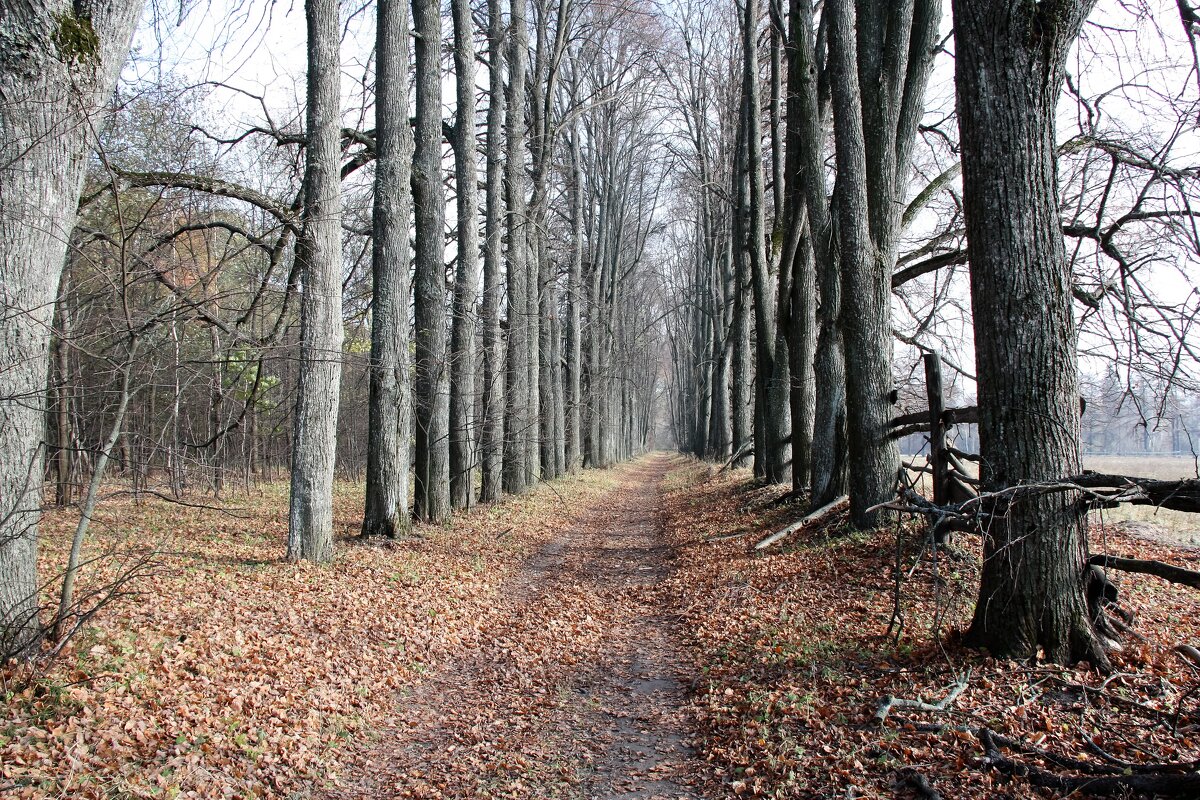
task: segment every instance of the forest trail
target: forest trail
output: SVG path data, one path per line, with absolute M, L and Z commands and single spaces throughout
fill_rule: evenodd
M 499 612 L 480 632 L 474 644 L 397 702 L 396 716 L 380 729 L 355 769 L 329 797 L 533 797 L 653 799 L 702 797 L 695 784 L 709 770 L 690 748 L 683 676 L 687 673 L 671 603 L 661 585 L 669 570 L 669 552 L 663 538 L 660 498 L 662 479 L 675 461 L 659 453 L 623 471 L 618 485 L 587 510 L 577 524 L 543 547 L 501 591 Z

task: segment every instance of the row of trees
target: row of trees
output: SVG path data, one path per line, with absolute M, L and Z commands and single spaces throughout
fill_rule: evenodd
M 675 20 L 689 46 L 669 78 L 681 118 L 680 253 L 670 274 L 671 420 L 680 447 L 700 457 L 749 465 L 763 481 L 791 480 L 794 492 L 817 508 L 847 494 L 854 524 L 874 527 L 898 483 L 900 455 L 889 426 L 906 396 L 919 352 L 940 351 L 955 377 L 955 389 L 978 396 L 982 486 L 988 490 L 1080 472 L 1080 359 L 1090 371 L 1115 375 L 1121 393 L 1156 386 L 1143 423 L 1155 424 L 1167 396 L 1197 389 L 1193 324 L 1197 297 L 1188 275 L 1200 249 L 1194 225 L 1197 175 L 1189 140 L 1198 108 L 1187 4 L 1137 4 L 974 2 L 831 0 L 821 3 L 775 1 L 720 10 L 702 2 L 685 5 Z M 1074 496 L 1015 503 L 987 532 L 983 582 L 970 639 L 998 654 L 1107 663 L 1086 602 L 1086 525 Z M 1092 11 L 1102 20 L 1080 40 Z M 1129 59 L 1153 41 L 1156 55 Z
M 222 116 L 187 82 L 126 86 L 115 126 L 104 113 L 139 11 L 137 0 L 122 0 L 88 14 L 62 3 L 6 7 L 0 113 L 0 275 L 4 306 L 0 380 L 0 622 L 8 652 L 27 650 L 40 636 L 36 542 L 45 453 L 63 503 L 89 478 L 80 503 L 86 520 L 110 455 L 133 475 L 133 491 L 178 495 L 197 483 L 219 493 L 228 477 L 287 463 L 291 485 L 289 558 L 330 558 L 334 468 L 364 464 L 364 534 L 399 535 L 414 518 L 441 523 L 457 510 L 586 466 L 606 466 L 650 444 L 662 382 L 672 429 L 684 450 L 743 465 L 820 505 L 848 493 L 855 524 L 874 526 L 895 485 L 900 453 L 889 428 L 911 359 L 905 349 L 942 349 L 960 384 L 977 384 L 984 486 L 995 488 L 1077 471 L 1080 427 L 1077 359 L 1107 365 L 1122 385 L 1193 389 L 1195 296 L 1164 302 L 1161 275 L 1200 251 L 1191 209 L 1196 177 L 1187 137 L 1197 112 L 1188 4 L 1113 5 L 1131 24 L 1105 24 L 1078 40 L 1095 1 L 953 3 L 953 38 L 939 0 L 640 4 L 596 0 L 378 1 L 371 25 L 328 0 L 307 0 L 305 104 L 293 109 L 239 89 L 232 94 L 261 108 L 249 127 Z M 1104 660 L 1083 599 L 1086 536 L 1076 506 L 1060 497 L 1016 506 L 990 533 L 973 639 L 999 653 Z M 1186 61 L 1150 62 L 1125 75 L 1130 36 L 1158 36 L 1167 14 L 1184 25 L 1173 41 Z M 363 74 L 344 95 L 355 31 L 369 39 Z M 227 82 L 203 88 L 229 100 Z M 977 335 L 956 343 L 966 321 Z
M 336 467 L 365 474 L 363 535 L 398 536 L 415 520 L 444 523 L 455 510 L 529 490 L 536 482 L 629 458 L 652 444 L 659 384 L 661 205 L 671 156 L 658 135 L 665 119 L 648 84 L 654 69 L 655 16 L 580 0 L 486 3 L 379 0 L 368 47 L 374 54 L 361 96 L 342 97 L 349 22 L 333 0 L 307 2 L 307 73 L 304 108 L 280 111 L 261 97 L 259 120 L 244 129 L 207 111 L 222 87 L 186 88 L 181 80 L 126 86 L 112 124 L 104 108 L 134 29 L 132 4 L 116 28 L 98 16 L 73 22 L 86 51 L 73 61 L 64 56 L 62 9 L 48 8 L 30 25 L 29 63 L 50 63 L 54 87 L 76 111 L 8 143 L 0 178 L 6 203 L 30 202 L 46 189 L 19 183 L 60 169 L 37 149 L 49 141 L 70 154 L 71 173 L 55 218 L 40 223 L 15 206 L 0 211 L 26 238 L 5 241 L 5 360 L 21 367 L 3 374 L 5 488 L 0 519 L 0 650 L 27 653 L 42 632 L 35 556 L 44 456 L 60 503 L 76 501 L 89 518 L 109 459 L 128 473 L 135 496 L 177 497 L 197 489 L 217 494 L 286 464 L 291 484 L 287 558 L 328 561 L 333 549 L 332 493 Z M 18 125 L 44 87 L 22 87 L 28 108 L 5 99 L 5 131 Z M 4 67 L 5 80 L 18 83 L 36 69 Z M 96 83 L 93 96 L 79 93 L 83 75 Z M 442 87 L 456 87 L 448 105 Z

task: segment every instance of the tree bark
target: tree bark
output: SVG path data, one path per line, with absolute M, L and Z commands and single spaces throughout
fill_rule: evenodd
M 411 162 L 414 144 L 409 123 L 408 96 L 409 36 L 407 0 L 379 0 L 377 11 L 376 148 L 372 254 L 373 289 L 366 485 L 362 535 L 395 537 L 411 527 L 408 493 L 411 458 L 410 430 L 412 411 L 410 376 L 410 282 Z
M 1070 0 L 1035 5 L 1015 0 L 982 3 L 954 0 L 957 102 L 962 148 L 963 180 L 977 368 L 983 488 L 987 491 L 1079 472 L 1079 401 L 1071 279 L 1062 236 L 1057 194 L 1055 112 L 1068 51 L 1095 0 Z M 967 640 L 997 656 L 1026 659 L 1043 652 L 1048 661 L 1108 664 L 1089 614 L 1085 592 L 1087 549 L 1084 515 L 1071 492 L 1016 502 L 986 533 L 980 594 Z
M 779 327 L 775 279 L 768 256 L 765 216 L 765 185 L 762 148 L 761 99 L 758 47 L 758 3 L 750 0 L 745 3 L 742 27 L 743 41 L 743 142 L 748 196 L 744 233 L 754 301 L 755 341 L 755 473 L 770 482 L 781 482 L 787 478 L 791 447 L 785 442 L 790 433 L 790 382 L 787 376 L 786 340 Z
M 536 418 L 530 415 L 530 351 L 537 343 L 530 341 L 528 319 L 531 289 L 529 285 L 525 158 L 525 94 L 527 43 L 524 0 L 511 0 L 508 51 L 509 78 L 507 96 L 505 184 L 507 205 L 506 228 L 508 243 L 506 266 L 507 275 L 508 319 L 505 396 L 505 429 L 503 463 L 503 485 L 506 492 L 521 495 L 531 487 L 527 467 L 531 441 L 535 438 Z
M 90 19 L 76 15 L 71 4 L 62 0 L 34 3 L 0 0 L 0 179 L 0 364 L 0 479 L 0 656 L 26 654 L 39 639 L 36 557 L 43 471 L 41 446 L 45 420 L 42 400 L 46 395 L 51 317 L 81 188 L 88 144 L 88 118 L 102 112 L 126 56 L 141 2 L 117 0 L 92 8 Z
M 567 317 L 565 335 L 566 339 L 565 458 L 567 472 L 573 474 L 580 468 L 582 457 L 581 405 L 582 401 L 582 317 L 583 293 L 582 276 L 584 237 L 584 212 L 582 160 L 578 130 L 576 125 L 570 136 L 571 172 L 568 188 L 571 204 L 572 240 L 571 260 L 567 282 Z
M 488 110 L 486 122 L 486 185 L 484 279 L 482 314 L 483 378 L 480 433 L 481 501 L 492 502 L 501 497 L 505 409 L 503 393 L 502 353 L 503 343 L 500 325 L 500 304 L 502 292 L 502 243 L 505 227 L 503 216 L 504 196 L 504 153 L 505 101 L 503 76 L 504 56 L 504 27 L 500 0 L 488 0 L 489 77 Z
M 452 0 L 457 111 L 455 129 L 455 152 L 458 232 L 457 267 L 454 290 L 451 347 L 450 417 L 451 421 L 450 461 L 451 503 L 454 508 L 467 508 L 473 500 L 475 459 L 473 411 L 475 404 L 475 305 L 479 289 L 479 250 L 477 158 L 475 115 L 475 53 L 470 3 L 466 0 Z
M 415 143 L 412 178 L 416 225 L 414 287 L 415 347 L 415 428 L 414 513 L 419 520 L 441 524 L 450 517 L 449 402 L 449 373 L 445 311 L 445 194 L 441 171 L 442 139 L 440 50 L 443 39 L 439 0 L 413 0 L 412 9 L 415 34 L 416 74 Z
M 817 338 L 817 261 L 830 257 L 829 248 L 818 241 L 818 237 L 829 237 L 824 170 L 821 159 L 824 143 L 816 86 L 817 72 L 811 5 L 800 0 L 790 0 L 788 23 L 787 72 L 786 151 L 784 195 L 787 237 L 795 237 L 796 247 L 792 255 L 791 316 L 789 331 L 789 348 L 791 388 L 792 454 L 793 493 L 800 494 L 811 487 L 816 399 L 815 358 Z M 811 210 L 807 195 L 811 193 L 813 197 Z
M 940 0 L 906 0 L 892 3 L 879 0 L 836 0 L 828 5 L 830 66 L 835 129 L 835 149 L 839 186 L 838 220 L 843 294 L 854 305 L 843 309 L 842 323 L 846 364 L 846 398 L 851 508 L 851 517 L 859 528 L 878 524 L 881 512 L 869 512 L 892 495 L 899 463 L 898 447 L 889 430 L 893 401 L 891 302 L 891 278 L 910 168 L 911 151 L 921 113 L 940 16 Z
M 294 426 L 287 560 L 305 559 L 323 563 L 333 560 L 332 503 L 343 335 L 340 164 L 340 30 L 337 0 L 305 0 L 308 40 L 308 61 L 304 229 L 297 250 L 302 286 L 300 363 Z

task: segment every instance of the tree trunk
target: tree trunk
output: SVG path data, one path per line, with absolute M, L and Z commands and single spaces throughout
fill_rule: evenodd
M 899 452 L 895 440 L 888 435 L 891 412 L 889 394 L 894 386 L 891 371 L 890 274 L 878 274 L 870 228 L 868 189 L 868 169 L 856 40 L 856 20 L 851 0 L 832 0 L 827 10 L 830 16 L 829 45 L 835 128 L 835 147 L 840 193 L 837 207 L 843 296 L 853 301 L 842 318 L 846 365 L 846 393 L 849 488 L 852 520 L 861 528 L 876 524 L 879 512 L 868 514 L 865 509 L 885 501 L 893 491 Z
M 793 493 L 799 494 L 809 489 L 812 473 L 814 423 L 816 415 L 816 386 L 814 368 L 817 333 L 817 236 L 829 236 L 824 171 L 821 159 L 824 142 L 816 86 L 817 71 L 813 40 L 811 3 L 790 0 L 788 50 L 786 132 L 786 159 L 784 171 L 785 236 L 796 244 L 792 253 L 791 314 L 789 330 L 789 348 L 791 388 L 792 454 Z M 816 209 L 810 210 L 807 197 L 810 182 Z M 822 249 L 821 258 L 829 256 L 827 247 Z
M 342 248 L 340 174 L 340 27 L 336 0 L 305 0 L 308 37 L 307 134 L 305 180 L 305 218 L 303 235 L 297 250 L 302 286 L 300 364 L 295 415 L 287 560 L 332 561 L 332 503 L 343 334 L 342 309 Z
M 836 0 L 828 5 L 830 66 L 835 128 L 835 152 L 840 190 L 838 212 L 843 294 L 854 306 L 845 308 L 842 324 L 845 346 L 847 430 L 852 520 L 861 528 L 878 524 L 880 513 L 866 511 L 892 496 L 899 464 L 898 443 L 889 435 L 893 401 L 891 301 L 891 280 L 910 167 L 911 151 L 921 113 L 940 17 L 940 0 L 911 0 L 895 3 L 872 0 Z
M 1017 1 L 980 3 L 954 0 L 957 90 L 975 338 L 983 486 L 987 491 L 1079 472 L 1079 403 L 1071 277 L 1060 226 L 1056 173 L 1055 112 L 1067 53 L 1095 0 L 1073 0 L 1036 6 Z M 1016 503 L 987 529 L 980 595 L 967 640 L 999 657 L 1029 659 L 1042 651 L 1048 660 L 1063 663 L 1086 660 L 1100 667 L 1108 664 L 1091 621 L 1085 593 L 1087 549 L 1084 515 L 1072 494 L 1062 493 Z
M 751 457 L 747 452 L 753 444 L 751 349 L 750 345 L 751 327 L 750 295 L 748 270 L 744 254 L 736 253 L 736 247 L 732 258 L 735 264 L 733 321 L 730 334 L 732 341 L 732 413 L 732 467 L 738 468 L 751 464 Z
M 501 366 L 503 360 L 499 310 L 502 291 L 502 242 L 505 226 L 503 218 L 504 192 L 504 159 L 503 129 L 505 125 L 505 103 L 503 73 L 504 57 L 503 53 L 504 27 L 500 0 L 488 0 L 489 44 L 489 105 L 486 123 L 486 186 L 484 280 L 482 315 L 483 376 L 480 441 L 481 481 L 481 501 L 488 502 L 498 501 L 502 492 L 502 466 L 505 438 L 503 432 L 505 412 Z
M 530 416 L 530 351 L 537 343 L 530 341 L 528 319 L 531 289 L 528 279 L 528 239 L 526 227 L 527 208 L 525 193 L 525 90 L 527 47 L 527 33 L 525 19 L 525 0 L 511 0 L 510 39 L 508 43 L 509 74 L 507 100 L 505 177 L 507 206 L 506 226 L 508 245 L 506 268 L 507 273 L 508 321 L 505 396 L 505 429 L 503 463 L 503 483 L 505 491 L 512 494 L 523 494 L 530 486 L 527 464 L 530 443 L 535 439 L 536 417 Z
M 470 3 L 466 0 L 452 0 L 457 107 L 454 148 L 456 171 L 458 236 L 457 269 L 454 288 L 451 351 L 450 415 L 451 421 L 450 461 L 451 503 L 454 508 L 468 508 L 473 498 L 475 457 L 473 413 L 475 402 L 475 305 L 479 289 L 479 250 L 477 156 L 475 116 L 475 53 Z
M 91 9 L 91 18 L 76 16 L 71 3 L 60 1 L 29 3 L 0 0 L 0 179 L 0 364 L 0 461 L 0 657 L 28 653 L 39 638 L 36 556 L 43 473 L 41 444 L 46 411 L 36 399 L 46 397 L 50 321 L 81 188 L 90 128 L 101 128 L 99 120 L 87 125 L 87 118 L 102 112 L 125 58 L 141 3 L 134 0 L 114 0 Z
M 581 465 L 582 455 L 581 403 L 582 351 L 582 315 L 583 295 L 582 277 L 584 222 L 582 156 L 580 152 L 579 133 L 577 127 L 572 132 L 570 141 L 571 173 L 568 189 L 571 203 L 572 241 L 571 259 L 567 283 L 566 362 L 565 432 L 566 436 L 565 451 L 566 471 L 576 473 Z
M 416 44 L 416 121 L 412 182 L 416 222 L 414 288 L 415 346 L 414 406 L 416 411 L 415 428 L 414 513 L 418 519 L 439 524 L 450 517 L 449 406 L 449 373 L 445 311 L 445 196 L 441 170 L 442 138 L 440 54 L 442 34 L 439 0 L 413 0 L 412 7 Z
M 70 400 L 71 394 L 71 384 L 68 340 L 71 335 L 72 312 L 70 306 L 69 281 L 64 273 L 58 300 L 58 311 L 59 323 L 54 341 L 55 446 L 54 451 L 55 474 L 56 480 L 55 505 L 62 508 L 71 502 Z
M 395 537 L 411 527 L 408 493 L 411 458 L 410 428 L 412 409 L 409 361 L 410 246 L 408 241 L 411 216 L 411 162 L 414 145 L 409 123 L 408 96 L 409 37 L 407 0 L 378 0 L 377 19 L 376 150 L 372 253 L 373 288 L 366 484 L 362 535 Z
M 758 44 L 758 2 L 746 2 L 743 22 L 743 144 L 747 177 L 748 205 L 744 225 L 754 302 L 755 340 L 755 473 L 773 483 L 786 480 L 791 448 L 785 443 L 790 431 L 789 381 L 787 372 L 786 341 L 778 328 L 776 289 L 768 256 L 765 217 L 765 189 L 762 142 Z

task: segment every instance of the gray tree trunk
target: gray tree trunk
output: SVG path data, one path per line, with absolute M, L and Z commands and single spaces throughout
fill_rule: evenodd
M 791 0 L 789 11 L 785 174 L 784 199 L 788 241 L 795 242 L 792 252 L 791 314 L 789 334 L 792 428 L 792 476 L 794 493 L 801 494 L 811 487 L 816 400 L 815 355 L 817 336 L 817 248 L 821 248 L 820 258 L 828 258 L 830 247 L 822 247 L 816 237 L 829 237 L 824 170 L 821 162 L 824 140 L 816 89 L 817 69 L 812 22 L 812 5 L 800 0 Z M 807 198 L 810 192 L 815 195 L 812 211 Z
M 89 118 L 102 112 L 126 56 L 141 2 L 118 0 L 91 9 L 91 19 L 76 16 L 72 4 L 59 0 L 37 3 L 0 0 L 0 191 L 0 364 L 0 494 L 0 657 L 28 653 L 40 636 L 36 571 L 37 527 L 42 499 L 42 447 L 51 317 L 81 188 L 88 145 Z M 77 42 L 74 51 L 65 42 Z
M 980 413 L 981 479 L 988 490 L 1079 473 L 1079 402 L 1071 276 L 1061 233 L 1056 176 L 1055 110 L 1063 78 L 1064 60 L 1095 0 L 1072 0 L 1033 7 L 1023 2 L 954 2 L 956 77 Z M 1099 668 L 1108 664 L 1092 624 L 1086 599 L 1087 547 L 1084 517 L 1073 494 L 1063 493 L 1015 503 L 987 529 L 980 594 L 967 640 L 1001 658 L 1030 659 L 1041 649 L 1049 661 L 1065 663 L 1086 659 Z
M 377 14 L 376 150 L 372 253 L 373 292 L 366 484 L 363 535 L 394 537 L 411 527 L 408 493 L 411 459 L 410 429 L 412 412 L 410 376 L 410 283 L 411 161 L 414 147 L 410 124 L 408 98 L 409 36 L 407 0 L 379 0 Z
M 64 273 L 58 300 L 58 325 L 54 339 L 54 365 L 55 433 L 54 458 L 56 478 L 55 503 L 59 508 L 69 504 L 71 496 L 71 479 L 70 414 L 71 382 L 69 352 L 67 341 L 71 335 L 73 314 L 72 315 L 69 281 Z
M 415 377 L 414 381 L 415 429 L 414 511 L 416 518 L 433 523 L 445 522 L 451 514 L 450 493 L 449 366 L 447 357 L 445 247 L 445 194 L 441 171 L 442 137 L 440 52 L 443 37 L 439 0 L 413 0 L 412 9 L 415 34 L 416 75 L 415 140 L 412 180 L 416 224 L 414 290 L 415 346 Z
M 895 3 L 872 0 L 834 0 L 828 5 L 830 66 L 835 128 L 835 149 L 839 187 L 838 219 L 843 295 L 854 304 L 843 309 L 843 329 L 846 364 L 847 439 L 849 448 L 849 490 L 852 520 L 861 528 L 878 524 L 880 513 L 866 511 L 892 496 L 899 464 L 898 443 L 889 435 L 893 401 L 891 301 L 891 281 L 913 143 L 921 113 L 940 16 L 940 0 L 911 0 Z
M 302 288 L 300 364 L 294 428 L 287 560 L 331 561 L 333 552 L 332 503 L 343 335 L 342 306 L 342 247 L 340 175 L 340 30 L 337 0 L 305 0 L 308 35 L 308 58 L 304 232 L 296 250 Z
M 571 260 L 567 282 L 567 300 L 566 345 L 565 451 L 566 471 L 576 473 L 581 466 L 582 454 L 581 404 L 582 400 L 582 315 L 583 295 L 582 274 L 584 239 L 584 210 L 582 160 L 580 149 L 579 133 L 576 127 L 572 132 L 570 141 L 571 173 L 568 189 L 571 203 L 572 225 L 572 243 Z
M 735 246 L 733 256 L 735 266 L 733 316 L 730 337 L 732 341 L 731 397 L 732 467 L 739 468 L 751 464 L 751 456 L 747 451 L 753 447 L 752 384 L 751 345 L 750 341 L 752 317 L 750 306 L 749 270 L 744 254 L 739 254 Z
M 486 123 L 486 185 L 484 279 L 482 314 L 483 377 L 480 436 L 481 500 L 488 503 L 498 500 L 502 492 L 502 469 L 504 446 L 504 376 L 502 372 L 503 346 L 500 324 L 500 306 L 502 291 L 502 243 L 505 227 L 503 216 L 504 196 L 504 151 L 505 103 L 503 73 L 504 58 L 504 27 L 500 0 L 488 0 L 489 76 L 489 105 Z
M 454 508 L 467 508 L 473 499 L 475 458 L 473 413 L 475 405 L 475 339 L 476 321 L 475 306 L 479 290 L 479 210 L 475 113 L 475 53 L 470 3 L 466 0 L 452 0 L 457 109 L 455 131 L 458 238 L 457 268 L 454 289 L 451 346 L 450 412 L 451 424 L 450 461 L 451 503 Z
M 525 161 L 525 92 L 527 45 L 525 14 L 525 0 L 511 0 L 508 51 L 509 75 L 507 97 L 505 180 L 507 206 L 506 227 L 508 243 L 506 267 L 507 274 L 508 320 L 505 397 L 505 429 L 503 463 L 503 489 L 512 494 L 522 494 L 531 486 L 527 463 L 530 455 L 536 456 L 536 448 L 529 448 L 536 438 L 536 418 L 529 413 L 531 352 L 537 341 L 530 342 L 528 319 L 531 290 L 529 279 Z
M 755 341 L 755 473 L 771 482 L 781 482 L 787 478 L 791 447 L 785 442 L 790 433 L 790 383 L 787 373 L 786 338 L 778 326 L 776 288 L 767 251 L 767 238 L 765 218 L 765 186 L 762 147 L 761 106 L 758 47 L 758 3 L 746 2 L 743 18 L 743 137 L 748 193 L 744 226 L 754 301 Z

